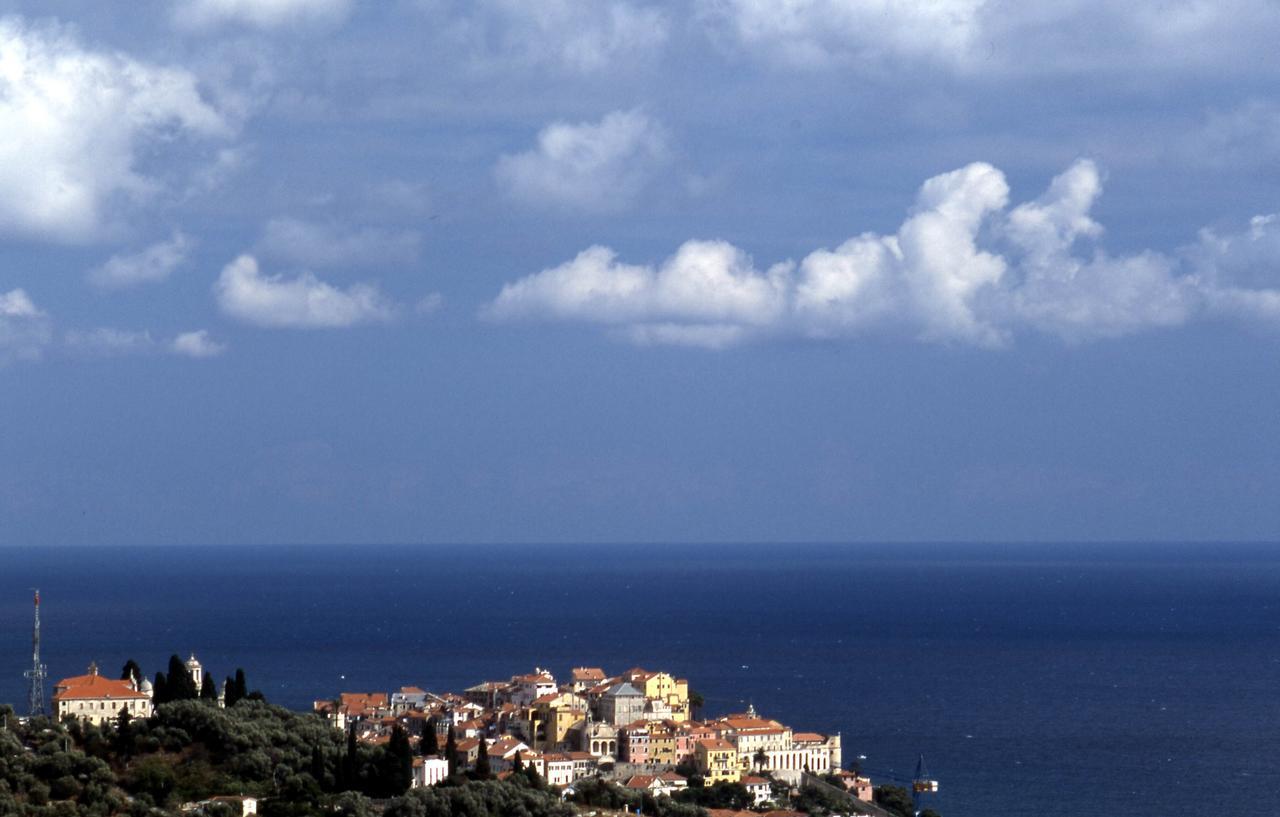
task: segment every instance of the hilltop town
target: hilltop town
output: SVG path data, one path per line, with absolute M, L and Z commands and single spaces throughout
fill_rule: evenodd
M 612 676 L 599 667 L 575 667 L 562 683 L 543 667 L 507 680 L 482 682 L 459 692 L 433 693 L 412 685 L 393 692 L 342 692 L 335 699 L 314 701 L 314 710 L 328 718 L 336 729 L 351 732 L 359 742 L 389 742 L 400 729 L 417 748 L 413 763 L 414 786 L 430 786 L 483 763 L 499 777 L 519 768 L 534 769 L 549 785 L 568 786 L 585 777 L 597 777 L 655 795 L 669 795 L 688 787 L 732 783 L 744 786 L 757 806 L 775 803 L 774 785 L 799 786 L 806 774 L 816 777 L 835 775 L 860 801 L 872 800 L 871 780 L 842 769 L 841 736 L 796 731 L 753 710 L 703 719 L 686 679 L 637 667 Z

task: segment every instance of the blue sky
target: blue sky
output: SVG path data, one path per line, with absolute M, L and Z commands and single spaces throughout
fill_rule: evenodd
M 687 1 L 187 0 L 91 4 L 0 3 L 0 544 L 302 542 L 1274 539 L 1280 531 L 1280 334 L 1280 60 L 1280 8 L 1262 0 L 1014 3 L 985 0 L 691 0 Z

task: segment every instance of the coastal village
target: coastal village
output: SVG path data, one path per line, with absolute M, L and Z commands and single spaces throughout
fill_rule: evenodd
M 412 685 L 390 692 L 340 692 L 335 698 L 314 701 L 313 711 L 359 743 L 388 744 L 399 729 L 414 749 L 411 788 L 435 786 L 455 775 L 484 767 L 499 780 L 525 769 L 535 772 L 549 785 L 569 790 L 583 778 L 597 778 L 652 797 L 670 796 L 690 786 L 709 787 L 721 782 L 739 784 L 749 793 L 752 807 L 779 817 L 791 815 L 783 793 L 817 778 L 835 781 L 861 802 L 872 802 L 872 780 L 842 768 L 841 736 L 801 732 L 748 708 L 745 712 L 700 719 L 687 679 L 637 667 L 612 676 L 599 667 L 575 667 L 563 682 L 543 667 L 502 681 L 485 681 L 459 692 L 433 693 Z M 154 708 L 154 684 L 141 677 L 116 680 L 104 676 L 91 664 L 85 674 L 56 681 L 52 701 L 56 719 L 75 719 L 99 726 L 113 724 L 124 710 L 133 718 L 150 718 Z M 224 707 L 231 678 L 219 690 L 193 654 L 183 665 L 193 687 L 211 702 Z M 736 812 L 712 809 L 713 817 L 730 817 Z
M 473 769 L 483 753 L 490 769 L 500 777 L 519 767 L 535 770 L 549 785 L 568 787 L 583 777 L 597 777 L 657 796 L 669 795 L 691 785 L 711 786 L 719 782 L 742 784 L 758 806 L 781 805 L 774 785 L 798 786 L 805 776 L 835 775 L 849 792 L 865 803 L 873 799 L 870 779 L 842 769 L 841 736 L 796 731 L 753 710 L 700 720 L 686 680 L 666 672 L 634 667 L 614 676 L 597 667 L 575 667 L 563 681 L 542 667 L 506 680 L 481 682 L 460 692 L 433 693 L 412 685 L 393 692 L 344 692 L 331 700 L 316 700 L 313 707 L 340 730 L 352 730 L 360 742 L 387 742 L 396 728 L 403 729 L 420 750 L 414 760 L 414 786 L 431 786 L 450 776 L 450 763 L 444 752 L 431 750 L 452 743 L 457 770 Z

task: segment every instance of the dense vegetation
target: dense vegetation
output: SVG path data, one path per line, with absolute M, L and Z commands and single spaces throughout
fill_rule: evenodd
M 265 815 L 360 814 L 368 811 L 366 799 L 402 796 L 409 784 L 409 742 L 403 734 L 386 746 L 370 746 L 349 741 L 319 716 L 297 713 L 246 697 L 225 710 L 198 698 L 161 704 L 152 719 L 132 721 L 124 715 L 104 728 L 72 721 L 63 725 L 41 717 L 21 724 L 8 707 L 0 708 L 0 814 L 27 817 L 101 817 L 176 813 L 181 804 L 220 795 L 244 794 L 269 798 L 260 807 Z
M 570 817 L 574 810 L 531 769 L 520 767 L 503 781 L 491 780 L 484 761 L 467 775 L 454 773 L 442 786 L 410 791 L 412 754 L 409 738 L 398 726 L 385 745 L 367 745 L 337 731 L 322 716 L 294 712 L 268 703 L 245 689 L 242 672 L 226 686 L 236 700 L 222 709 L 208 692 L 176 679 L 185 676 L 175 665 L 164 679 L 168 702 L 159 704 L 152 718 L 132 721 L 125 712 L 104 726 L 37 718 L 21 722 L 9 707 L 0 705 L 0 815 L 19 817 L 169 817 L 180 813 L 182 805 L 224 795 L 258 796 L 262 817 L 371 817 L 380 811 L 389 817 Z M 724 783 L 681 791 L 674 798 L 656 797 L 594 779 L 578 780 L 567 793 L 569 802 L 585 807 L 644 812 L 649 817 L 705 817 L 707 808 L 745 809 L 753 800 L 743 785 Z M 816 815 L 847 813 L 847 800 L 836 791 L 805 786 L 798 794 L 795 806 Z M 888 786 L 877 789 L 877 802 L 898 814 L 910 815 L 910 800 L 905 791 Z M 216 804 L 204 807 L 203 817 L 232 817 L 231 806 Z M 456 739 L 449 729 L 445 756 L 456 754 Z

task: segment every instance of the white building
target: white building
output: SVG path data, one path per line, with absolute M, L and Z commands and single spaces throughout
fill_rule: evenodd
M 55 684 L 53 699 L 55 716 L 59 719 L 73 717 L 98 725 L 115 720 L 122 710 L 127 711 L 132 719 L 151 717 L 153 706 L 149 685 L 137 687 L 133 680 L 114 680 L 102 677 L 98 672 L 96 664 L 91 664 L 88 674 L 64 679 Z
M 449 771 L 447 760 L 437 757 L 414 757 L 412 763 L 412 788 L 434 786 L 448 777 Z

